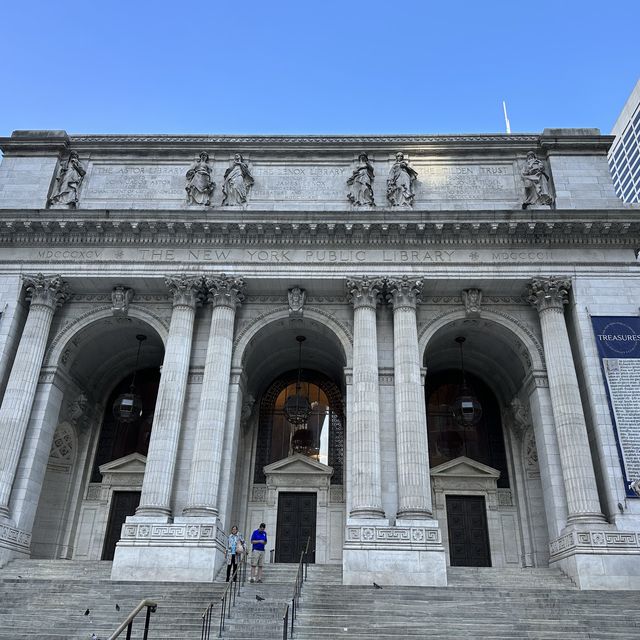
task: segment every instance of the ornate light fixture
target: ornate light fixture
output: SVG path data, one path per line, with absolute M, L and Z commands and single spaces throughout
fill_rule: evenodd
M 142 415 L 143 406 L 141 396 L 135 393 L 135 382 L 141 350 L 142 344 L 146 339 L 146 335 L 138 334 L 136 338 L 138 342 L 138 347 L 135 367 L 129 391 L 130 392 L 119 395 L 115 401 L 113 407 L 113 412 L 114 416 L 119 422 L 132 423 L 139 419 Z
M 455 421 L 462 426 L 466 428 L 470 427 L 478 423 L 482 416 L 482 407 L 480 403 L 473 394 L 466 381 L 463 354 L 463 344 L 465 340 L 464 336 L 455 337 L 455 342 L 459 343 L 460 351 L 462 378 L 462 383 L 459 395 L 457 396 L 452 405 L 452 411 Z
M 306 455 L 311 451 L 313 444 L 313 434 L 307 427 L 307 423 L 312 412 L 312 407 L 307 397 L 303 396 L 301 392 L 301 361 L 302 343 L 307 339 L 303 336 L 297 336 L 296 339 L 299 344 L 299 352 L 297 376 L 297 380 L 294 395 L 288 397 L 285 403 L 283 411 L 286 418 L 289 423 L 298 427 L 291 437 L 291 448 L 294 453 L 300 453 Z

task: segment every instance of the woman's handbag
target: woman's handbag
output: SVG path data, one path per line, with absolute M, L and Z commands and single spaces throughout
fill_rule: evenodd
M 240 540 L 239 539 L 236 543 L 236 554 L 239 555 L 243 554 L 245 550 L 244 546 Z

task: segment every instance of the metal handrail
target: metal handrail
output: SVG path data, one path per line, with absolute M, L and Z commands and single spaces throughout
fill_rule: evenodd
M 307 579 L 308 565 L 308 550 L 310 542 L 310 538 L 308 536 L 304 551 L 302 551 L 296 575 L 292 600 L 291 608 L 290 623 L 291 637 L 293 637 L 295 619 L 297 615 L 298 603 L 303 583 Z M 283 619 L 284 630 L 283 628 L 283 639 L 286 640 L 287 636 L 286 628 L 287 624 L 286 617 L 288 616 L 289 610 L 288 605 L 287 607 L 286 615 Z
M 119 637 L 122 632 L 126 627 L 127 631 L 127 640 L 131 640 L 131 635 L 133 622 L 138 613 L 144 608 L 147 607 L 143 640 L 147 640 L 151 613 L 155 613 L 157 608 L 157 603 L 149 599 L 143 599 L 131 612 L 127 617 L 108 639 L 109 640 L 114 640 Z
M 287 640 L 288 638 L 288 623 L 289 609 L 289 605 L 285 603 L 285 607 L 282 620 L 283 620 L 283 637 L 282 635 L 283 640 Z
M 231 607 L 235 606 L 236 598 L 246 581 L 246 554 L 242 554 L 242 558 L 239 564 L 236 564 L 233 572 L 230 577 L 230 581 L 225 588 L 219 601 L 220 605 L 220 620 L 219 624 L 218 637 L 222 637 L 226 619 L 231 617 Z M 211 636 L 211 624 L 216 606 L 216 601 L 212 601 L 204 611 L 201 617 L 202 621 L 201 640 L 209 640 Z

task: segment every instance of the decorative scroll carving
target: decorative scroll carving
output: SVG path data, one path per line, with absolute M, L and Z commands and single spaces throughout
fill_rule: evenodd
M 528 429 L 525 433 L 523 440 L 523 452 L 524 466 L 528 477 L 538 477 L 540 472 L 539 469 L 538 456 L 534 432 L 533 429 Z
M 531 425 L 531 420 L 528 407 L 521 401 L 519 397 L 515 396 L 511 402 L 510 409 L 512 419 L 511 424 L 513 432 L 520 438 L 522 438 L 524 434 Z
M 89 400 L 85 393 L 81 392 L 74 400 L 70 400 L 67 406 L 69 422 L 75 426 L 80 427 L 85 426 L 90 413 Z
M 68 298 L 70 294 L 68 284 L 62 279 L 60 275 L 48 276 L 39 273 L 33 276 L 27 275 L 23 276 L 23 280 L 27 294 L 26 299 L 32 306 L 37 304 L 48 306 L 52 308 L 60 307 Z
M 417 177 L 416 171 L 411 168 L 405 159 L 403 153 L 400 152 L 396 154 L 396 160 L 391 168 L 387 182 L 387 199 L 392 206 L 412 206 L 413 200 L 415 196 L 413 185 Z
M 482 291 L 479 289 L 472 288 L 468 289 L 462 290 L 461 294 L 465 309 L 466 314 L 468 318 L 475 318 L 480 316 L 482 300 Z
M 249 393 L 243 401 L 240 418 L 240 424 L 243 429 L 246 429 L 248 426 L 250 418 L 252 414 L 255 403 L 255 397 Z
M 540 312 L 549 309 L 553 309 L 562 310 L 563 306 L 568 303 L 568 293 L 571 287 L 571 279 L 554 276 L 549 277 L 533 279 L 528 286 L 528 301 Z
M 62 162 L 60 165 L 53 192 L 48 201 L 48 206 L 59 205 L 66 205 L 73 209 L 77 206 L 79 190 L 86 172 L 79 160 L 77 152 L 72 151 L 67 160 Z
M 353 304 L 354 308 L 358 308 L 362 306 L 367 306 L 375 308 L 382 298 L 382 294 L 386 282 L 382 279 L 371 279 L 364 275 L 360 280 L 347 280 L 346 285 L 348 301 Z
M 394 309 L 405 307 L 409 307 L 415 309 L 417 304 L 421 301 L 420 297 L 423 286 L 423 281 L 418 279 L 410 279 L 406 274 L 399 279 L 392 279 L 390 278 L 385 280 L 385 296 L 388 302 L 393 304 Z
M 185 188 L 187 195 L 187 204 L 192 205 L 199 205 L 210 206 L 213 193 L 216 186 L 211 177 L 211 168 L 208 163 L 209 157 L 208 153 L 204 151 L 200 153 L 199 158 L 189 169 L 186 174 L 186 184 Z
M 213 302 L 214 305 L 225 305 L 234 309 L 241 304 L 244 299 L 244 294 L 245 282 L 243 278 L 238 278 L 222 274 L 217 277 L 205 277 L 204 284 L 207 291 L 209 301 Z
M 532 205 L 542 205 L 553 206 L 553 201 L 549 189 L 549 178 L 546 172 L 544 163 L 536 157 L 535 152 L 531 151 L 527 153 L 527 159 L 526 164 L 521 174 L 524 186 L 525 198 L 522 205 L 523 210 Z
M 113 289 L 111 294 L 112 304 L 112 312 L 114 316 L 126 317 L 128 314 L 130 304 L 134 296 L 134 290 L 123 285 L 116 285 Z
M 290 318 L 303 318 L 303 308 L 307 298 L 306 290 L 296 286 L 288 290 L 289 314 Z
M 347 181 L 349 188 L 347 195 L 348 200 L 355 206 L 375 206 L 373 190 L 374 171 L 373 166 L 370 162 L 366 153 L 361 153 L 358 158 L 358 163 L 351 176 Z
M 170 276 L 165 276 L 165 283 L 173 297 L 173 306 L 183 305 L 194 307 L 203 303 L 205 295 L 203 288 L 204 284 L 202 276 L 193 276 L 182 274 Z
M 235 156 L 231 167 L 227 169 L 224 175 L 224 183 L 222 188 L 223 194 L 222 206 L 244 205 L 247 201 L 251 186 L 255 183 L 247 164 L 243 159 L 242 155 L 238 153 Z

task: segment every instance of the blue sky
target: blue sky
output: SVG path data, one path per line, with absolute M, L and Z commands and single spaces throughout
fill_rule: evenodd
M 13 129 L 65 129 L 70 133 L 461 133 L 505 131 L 501 100 L 506 99 L 513 132 L 538 132 L 545 127 L 594 126 L 608 133 L 640 74 L 640 7 L 637 0 L 473 1 L 305 1 L 174 2 L 137 0 L 27 1 L 5 0 L 0 9 L 3 34 L 0 44 L 0 135 L 9 135 Z

